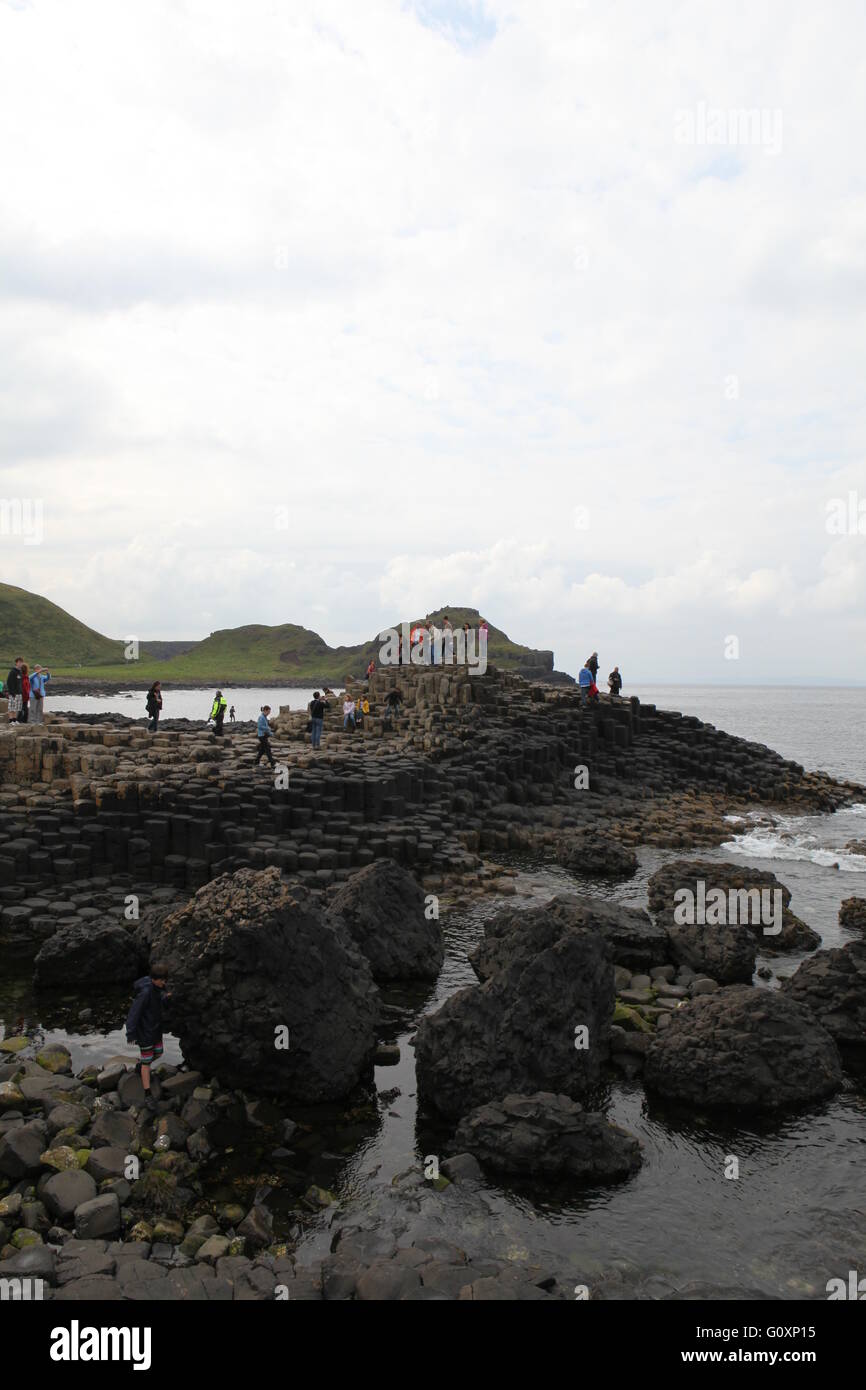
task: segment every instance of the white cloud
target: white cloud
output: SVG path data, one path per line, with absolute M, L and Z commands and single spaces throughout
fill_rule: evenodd
M 1 577 L 37 589 L 101 630 L 180 638 L 254 620 L 313 624 L 331 641 L 353 641 L 404 611 L 471 602 L 519 639 L 552 648 L 568 670 L 587 640 L 645 678 L 731 678 L 721 654 L 723 634 L 744 627 L 739 679 L 814 678 L 813 651 L 821 647 L 827 676 L 865 680 L 866 536 L 828 536 L 826 501 L 866 485 L 861 359 L 866 298 L 862 183 L 864 92 L 850 72 L 866 23 L 854 0 L 841 0 L 831 13 L 776 0 L 756 11 L 638 4 L 564 6 L 554 0 L 396 0 L 229 4 L 229 0 L 37 1 L 0 8 L 0 128 L 5 132 L 0 190 L 0 452 L 3 495 L 44 498 L 45 545 L 0 537 Z M 700 104 L 782 113 L 782 150 L 675 143 L 675 112 Z M 283 505 L 293 518 L 288 533 L 273 523 Z M 587 508 L 589 526 L 575 529 L 574 508 Z

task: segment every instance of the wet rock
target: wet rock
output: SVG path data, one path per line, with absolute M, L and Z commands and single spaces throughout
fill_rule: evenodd
M 417 1271 L 389 1260 L 374 1263 L 358 1278 L 356 1286 L 356 1297 L 358 1301 L 399 1301 L 421 1286 L 421 1278 Z
M 610 943 L 613 959 L 618 968 L 633 972 L 648 968 L 652 962 L 667 955 L 667 934 L 663 927 L 657 926 L 643 910 L 630 908 L 588 895 L 559 894 L 542 907 L 523 910 L 510 908 L 498 914 L 485 924 L 485 939 L 470 956 L 470 962 L 481 980 L 488 979 L 509 957 L 513 940 L 521 934 L 527 924 L 540 917 L 552 917 L 570 930 L 584 930 L 601 935 Z
M 846 899 L 841 903 L 839 911 L 839 924 L 851 930 L 866 931 L 866 898 L 853 896 Z
M 341 919 L 356 945 L 369 962 L 375 980 L 384 981 L 417 978 L 436 979 L 445 954 L 439 920 L 425 916 L 425 895 L 413 875 L 389 858 L 373 862 L 353 875 L 329 897 L 327 916 Z
M 71 1056 L 68 1048 L 61 1044 L 55 1043 L 47 1046 L 39 1051 L 36 1055 L 36 1063 L 50 1073 L 68 1073 L 72 1071 Z
M 791 891 L 771 872 L 726 863 L 678 860 L 662 866 L 648 881 L 649 910 L 670 933 L 674 959 L 704 970 L 724 983 L 750 978 L 752 974 L 735 976 L 730 973 L 743 956 L 743 948 L 739 938 L 745 931 L 767 952 L 812 951 L 821 945 L 821 936 L 790 912 Z M 693 926 L 675 919 L 683 913 L 684 899 L 676 896 L 682 889 L 692 893 L 696 911 L 700 902 L 704 902 L 707 921 Z M 713 942 L 720 940 L 734 941 L 718 963 L 712 958 Z M 714 889 L 724 896 L 724 905 L 718 900 L 719 923 L 714 922 L 715 910 L 713 900 L 707 901 Z M 781 929 L 776 933 L 774 916 L 777 891 L 781 908 Z M 700 952 L 700 965 L 694 963 Z
M 543 1091 L 530 1095 L 508 1095 L 503 1100 L 478 1107 L 462 1119 L 455 1134 L 455 1144 L 475 1155 L 488 1170 L 548 1178 L 567 1177 L 583 1182 L 615 1181 L 630 1176 L 641 1164 L 640 1146 L 636 1138 L 620 1127 L 608 1123 L 602 1114 L 588 1112 L 567 1096 Z
M 76 918 L 67 925 L 62 925 L 43 944 L 36 957 L 34 969 L 34 983 L 38 988 L 63 987 L 73 978 L 78 988 L 112 984 L 128 984 L 136 977 L 143 965 L 141 946 L 132 934 L 115 923 L 83 922 Z
M 567 924 L 558 913 L 528 912 L 520 918 L 520 927 L 499 940 L 492 975 L 480 986 L 464 989 L 449 997 L 437 1012 L 421 1018 L 416 1037 L 416 1061 L 422 1097 L 444 1114 L 458 1116 L 480 1104 L 513 1093 L 531 1093 L 544 1088 L 579 1096 L 598 1080 L 608 1053 L 610 1021 L 614 1000 L 610 947 L 601 935 Z
M 244 870 L 217 879 L 198 891 L 190 903 L 166 919 L 155 950 L 168 959 L 172 972 L 172 1002 L 184 1055 L 209 1075 L 217 1073 L 224 1084 L 242 1087 L 253 1079 L 260 1090 L 311 1102 L 342 1097 L 356 1084 L 370 1059 L 377 1013 L 377 992 L 367 963 L 337 921 L 327 921 L 315 907 L 300 903 L 280 880 L 279 869 L 272 867 L 262 871 Z
M 770 1110 L 820 1099 L 838 1091 L 842 1080 L 841 1064 L 835 1042 L 806 1009 L 781 993 L 745 986 L 730 986 L 712 995 L 695 999 L 672 1015 L 666 1031 L 656 1034 L 648 1050 L 644 1075 L 647 1088 L 669 1100 L 695 1105 Z
M 793 976 L 783 982 L 781 989 L 786 996 L 807 1008 L 834 1039 L 839 1047 L 844 1061 L 858 1072 L 866 1070 L 866 941 L 856 940 L 843 947 L 820 952 L 802 963 Z
M 565 837 L 557 844 L 556 855 L 558 862 L 569 869 L 582 875 L 621 879 L 629 878 L 637 871 L 638 861 L 635 852 L 612 837 L 589 830 Z
M 56 1282 L 56 1253 L 43 1245 L 39 1244 L 30 1247 L 2 1262 L 0 1269 L 3 1279 L 15 1276 L 42 1280 L 51 1285 Z

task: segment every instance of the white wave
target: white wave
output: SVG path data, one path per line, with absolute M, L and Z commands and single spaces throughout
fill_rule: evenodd
M 866 803 L 855 803 L 849 806 L 841 808 L 844 812 L 860 816 L 866 816 Z
M 771 828 L 756 828 L 722 844 L 723 850 L 754 858 L 809 862 L 826 867 L 838 866 L 842 872 L 866 873 L 866 856 L 835 849 L 820 844 L 814 835 L 776 826 Z

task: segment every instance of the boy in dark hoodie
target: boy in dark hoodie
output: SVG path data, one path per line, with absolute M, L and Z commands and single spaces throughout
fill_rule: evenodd
M 145 1105 L 149 1111 L 156 1111 L 156 1104 L 150 1091 L 151 1067 L 163 1055 L 163 1003 L 168 974 L 168 967 L 161 963 L 153 963 L 149 974 L 134 981 L 135 997 L 128 1016 L 126 1026 L 127 1042 L 140 1046 L 141 1058 L 137 1068 L 140 1072 L 145 1096 Z

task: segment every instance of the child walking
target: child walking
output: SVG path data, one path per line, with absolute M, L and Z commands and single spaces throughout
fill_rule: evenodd
M 145 1105 L 149 1112 L 154 1112 L 157 1107 L 151 1093 L 151 1067 L 163 1055 L 163 999 L 168 977 L 168 966 L 158 962 L 152 965 L 149 974 L 135 981 L 134 988 L 136 992 L 126 1023 L 127 1043 L 139 1045 L 140 1051 L 140 1060 L 135 1070 L 140 1071 L 145 1098 Z

